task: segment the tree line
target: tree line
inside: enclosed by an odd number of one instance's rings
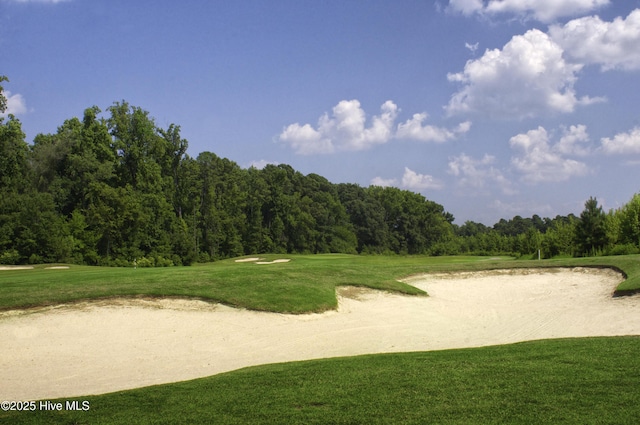
[[[338,253],[455,255],[463,253],[529,255],[541,249],[545,256],[637,252],[640,241],[640,195],[619,210],[605,213],[594,198],[588,201],[581,216],[501,220],[492,227],[472,222],[454,225],[454,217],[438,204],[416,193],[391,187],[364,187],[354,184],[334,184],[318,174],[304,175],[285,164],[244,169],[234,162],[205,151],[193,158],[187,153],[188,142],[180,136],[180,126],[172,124],[165,129],[158,127],[147,111],[123,101],[112,104],[103,115],[98,107],[87,108],[81,118],[69,118],[53,134],[38,134],[31,144],[27,143],[19,120],[11,115],[0,119],[0,264],[48,263],[57,262],[97,265],[130,265],[135,261],[140,266],[182,265],[258,253]],[[6,111],[6,102],[0,86],[0,112]]]

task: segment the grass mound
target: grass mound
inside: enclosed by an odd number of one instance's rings
[[[7,270],[0,272],[0,310],[59,304],[85,300],[124,297],[179,297],[199,299],[255,310],[289,313],[320,312],[335,309],[337,305],[335,290],[338,286],[361,286],[413,295],[426,295],[424,291],[397,280],[412,274],[518,268],[553,267],[611,267],[624,273],[627,278],[618,289],[618,295],[634,293],[640,289],[640,255],[534,261],[515,261],[507,258],[399,256],[362,256],[331,254],[328,255],[288,256],[291,261],[263,267],[250,262],[237,262],[233,259],[189,267],[147,268],[119,268],[74,266],[65,270],[47,270],[42,265],[30,270]],[[284,259],[279,256],[265,255],[261,257],[266,263]]]
[[[16,424],[89,424],[181,424],[204,423],[229,424],[426,424],[520,424],[543,423],[580,424],[635,424],[640,416],[640,369],[637,364],[637,354],[640,350],[640,337],[612,337],[550,340],[472,349],[363,356],[260,366],[197,380],[85,398],[91,406],[87,412],[0,412],[0,422]]]

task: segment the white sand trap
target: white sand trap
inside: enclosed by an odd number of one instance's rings
[[[3,270],[29,270],[35,268],[32,266],[0,266],[0,271]]]
[[[69,269],[69,266],[51,266],[49,267],[45,267],[45,269],[52,270],[58,270]]]
[[[261,258],[253,257],[251,258],[247,258],[239,259],[235,260],[236,263],[251,262],[253,262],[261,260]]]
[[[197,378],[258,364],[371,353],[416,351],[491,345],[546,338],[587,336],[640,335],[640,296],[612,298],[612,293],[622,277],[612,271],[577,269],[565,270],[472,273],[412,277],[408,282],[429,292],[430,297],[412,297],[352,287],[339,289],[339,310],[321,314],[289,315],[249,311],[195,301],[173,300],[128,300],[88,303],[24,312],[14,311],[0,313],[0,400],[24,400],[74,397]]]
[[[269,264],[286,263],[292,260],[288,259],[275,259],[277,260],[269,261],[270,262],[262,261],[257,262],[254,264],[264,265]]]

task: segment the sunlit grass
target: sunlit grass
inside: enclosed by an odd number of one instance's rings
[[[90,410],[85,412],[22,412],[0,413],[0,422],[15,424],[190,424],[198,423],[229,424],[545,424],[636,424],[640,414],[640,368],[637,364],[637,354],[640,350],[640,337],[613,337],[549,340],[481,348],[397,354],[372,355],[259,366],[201,379],[98,396],[73,398],[90,401]]]
[[[421,296],[424,292],[398,280],[411,274],[526,267],[612,267],[625,273],[628,279],[619,286],[620,291],[634,291],[640,289],[640,256],[601,257],[580,259],[536,260],[516,260],[492,257],[363,256],[333,255],[285,256],[292,260],[287,263],[260,265],[229,260],[189,267],[147,268],[117,268],[78,266],[71,265],[69,269],[53,270],[40,267],[30,270],[0,271],[0,309],[8,309],[73,302],[81,300],[117,297],[181,297],[194,298],[257,310],[297,313],[326,311],[337,307],[335,288],[341,285],[355,285]],[[281,257],[271,255],[261,256],[268,261]]]
[[[0,423],[23,424],[183,424],[192,423],[253,424],[303,423],[308,424],[520,424],[543,423],[594,424],[635,424],[640,416],[640,368],[637,361],[640,344],[639,337],[618,337],[552,340],[485,348],[416,353],[375,355],[258,366],[202,379],[97,396],[73,398],[91,402],[89,412],[0,412]],[[295,256],[287,263],[264,265],[226,260],[210,264],[159,269],[107,268],[75,266],[61,270],[35,269],[0,272],[0,309],[7,309],[113,297],[191,297],[258,310],[300,313],[336,308],[335,287],[342,285],[356,285],[423,296],[425,292],[397,280],[413,274],[530,267],[613,267],[627,276],[618,291],[630,293],[640,289],[640,256],[629,256],[527,261],[490,257],[356,256],[343,255]],[[261,256],[268,261],[280,256]]]

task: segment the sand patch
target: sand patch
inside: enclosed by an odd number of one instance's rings
[[[35,268],[32,266],[0,266],[0,271],[5,270],[29,270]]]
[[[261,260],[261,258],[253,257],[251,258],[247,258],[239,259],[235,260],[236,263],[251,262],[253,262]]]
[[[292,261],[289,259],[275,259],[277,260],[269,261],[270,262],[264,261],[259,261],[254,264],[264,265],[269,264],[286,263]]]
[[[139,299],[102,301],[30,310],[30,314],[11,312],[0,313],[0,400],[23,400],[81,396],[197,378],[258,364],[373,353],[418,351],[491,345],[546,338],[586,336],[640,335],[640,295],[613,298],[612,293],[622,277],[616,272],[590,269],[511,271],[414,276],[406,281],[428,292],[431,297],[412,297],[364,288],[338,287],[339,309],[321,314],[291,315],[249,311],[199,301]]]
[[[48,267],[45,267],[45,269],[52,270],[59,270],[68,269],[71,267],[67,266],[52,266]]]

